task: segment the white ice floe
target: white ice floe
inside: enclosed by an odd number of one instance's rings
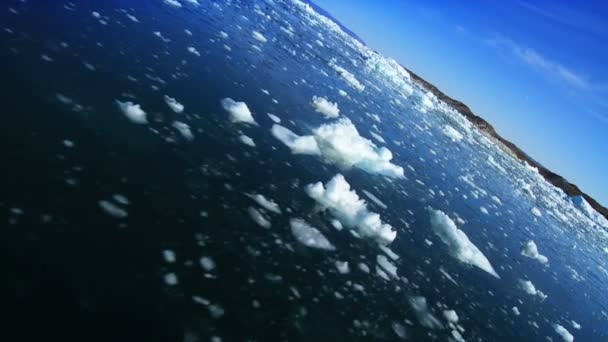
[[[574,340],[574,338],[572,334],[565,328],[562,325],[558,324],[554,324],[553,326],[556,333],[562,337],[563,341],[568,342],[573,342]]]
[[[472,243],[464,232],[458,228],[453,220],[442,211],[429,208],[431,223],[431,227],[434,232],[443,242],[447,246],[449,254],[453,257],[464,263],[475,266],[489,273],[497,278],[500,278],[484,254]]]
[[[171,6],[178,8],[181,8],[182,6],[180,2],[176,0],[164,0],[164,3]]]
[[[262,227],[267,229],[272,227],[272,225],[270,221],[261,213],[256,209],[252,207],[248,207],[248,213],[252,220],[257,224]]]
[[[122,102],[116,99],[116,102],[122,112],[128,119],[134,123],[141,124],[147,124],[146,113],[139,104],[136,104],[130,101]]]
[[[369,192],[365,190],[362,190],[362,191],[366,197],[367,197],[373,202],[384,209],[386,209],[389,207],[379,199],[376,196]]]
[[[372,137],[373,138],[379,142],[383,144],[387,143],[386,142],[383,137],[374,132],[370,132],[370,134]]]
[[[271,199],[268,199],[264,196],[260,194],[246,194],[247,196],[253,200],[259,205],[266,209],[267,210],[275,213],[280,214],[281,212],[279,205]]]
[[[194,139],[194,136],[188,124],[178,121],[174,121],[172,125],[185,139],[190,141]]]
[[[340,274],[347,274],[350,272],[349,263],[346,261],[340,261],[338,260],[334,262],[337,269]]]
[[[376,258],[377,263],[382,269],[385,272],[389,275],[396,279],[400,278],[399,277],[397,273],[397,268],[393,263],[389,261],[385,255],[377,255],[377,260]]]
[[[324,208],[329,209],[332,214],[345,226],[352,229],[356,229],[360,236],[373,239],[383,244],[389,244],[395,239],[397,232],[388,224],[381,221],[380,217],[377,213],[371,212],[367,209],[366,201],[360,199],[355,191],[350,190],[350,186],[341,174],[337,174],[324,186],[322,182],[318,182],[314,184],[309,184],[306,188],[307,194],[316,201]]]
[[[573,320],[571,320],[572,327],[577,330],[580,330],[581,329],[581,325],[575,321]]]
[[[273,136],[284,144],[290,149],[292,153],[297,154],[319,155],[320,151],[315,140],[313,136],[299,136],[287,128],[277,124],[276,124],[271,127],[271,132]]]
[[[221,100],[221,104],[224,110],[230,114],[230,120],[235,123],[238,122],[242,122],[252,124],[256,124],[256,123],[248,107],[245,102],[241,102],[235,101],[230,98],[225,98]]]
[[[211,258],[206,256],[204,256],[199,259],[199,263],[204,270],[208,272],[209,272],[215,269],[216,265],[215,261]]]
[[[110,201],[104,200],[102,200],[98,202],[98,204],[103,211],[107,214],[115,218],[122,219],[122,218],[126,218],[128,215],[127,211],[123,209],[114,203]]]
[[[520,279],[519,281],[519,285],[522,290],[529,294],[534,296],[538,296],[541,300],[545,300],[548,296],[541,291],[537,289],[536,288],[532,282],[528,280],[524,280]]]
[[[281,123],[281,119],[277,116],[271,113],[267,113],[267,115],[273,122],[277,124]]]
[[[326,99],[327,98],[321,97],[313,96],[311,105],[312,105],[316,112],[323,114],[327,118],[335,118],[339,116],[340,112],[337,103],[333,103]]]
[[[164,261],[168,263],[172,263],[176,262],[176,256],[174,251],[167,249],[162,251]]]
[[[174,286],[178,284],[178,278],[176,274],[174,273],[168,273],[163,276],[164,281],[167,285]]]
[[[241,134],[238,138],[242,143],[249,146],[254,147],[256,146],[255,142],[248,136]]]
[[[331,59],[328,65],[334,69],[348,84],[359,91],[363,91],[366,87],[358,81],[353,74],[348,71],[342,67],[336,64],[336,59]]]
[[[197,56],[200,56],[200,52],[194,47],[191,46],[187,48],[187,51]]]
[[[456,324],[459,320],[459,318],[457,314],[454,310],[444,310],[443,312],[443,316],[445,317],[448,322]]]
[[[252,37],[256,40],[262,43],[266,43],[267,41],[266,37],[261,33],[257,31],[253,30],[255,31],[252,31]]]
[[[442,128],[442,133],[448,137],[454,142],[456,142],[460,141],[465,137],[453,127],[450,125],[444,125],[443,130]]]
[[[538,252],[537,246],[533,240],[530,240],[523,246],[521,250],[521,254],[525,256],[536,260],[544,264],[548,262],[548,258],[546,256],[542,255]]]
[[[422,326],[431,329],[443,329],[443,325],[440,320],[436,318],[429,308],[427,302],[426,298],[421,296],[417,296],[413,297],[410,297],[409,300],[410,305],[414,311],[418,320]]]
[[[514,315],[519,316],[521,314],[520,311],[517,306],[513,306],[512,309],[512,313],[513,311]]]
[[[180,103],[174,98],[171,97],[167,95],[164,95],[164,100],[167,105],[176,113],[182,113],[184,109],[184,105]]]
[[[325,160],[343,169],[347,169],[354,167],[361,169],[372,174],[379,174],[395,178],[399,178],[404,176],[404,172],[403,168],[390,162],[393,157],[391,151],[384,147],[379,148],[369,140],[361,136],[356,128],[348,118],[343,118],[332,123],[322,125],[314,130],[313,134],[319,148]]]
[[[297,241],[308,247],[326,250],[335,250],[335,248],[319,230],[311,226],[305,221],[301,219],[290,219],[290,225],[291,231]]]
[[[531,210],[532,214],[538,217],[542,217],[542,213],[541,212],[538,208],[534,207]]]

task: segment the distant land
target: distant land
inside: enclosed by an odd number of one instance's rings
[[[480,130],[484,132],[493,139],[506,152],[517,159],[527,162],[529,165],[537,168],[539,172],[548,182],[561,189],[569,196],[582,196],[595,210],[608,219],[608,209],[602,205],[593,198],[579,189],[579,187],[569,182],[563,177],[551,171],[536,161],[513,143],[504,138],[498,134],[492,125],[482,118],[474,114],[467,105],[448,96],[436,87],[413,72],[404,66],[403,67],[411,74],[412,80],[431,92],[439,99],[443,101],[459,112]]]
[[[548,182],[561,189],[570,197],[580,196],[586,200],[591,206],[595,210],[608,220],[608,209],[584,192],[577,186],[569,182],[563,177],[551,171],[536,161],[513,143],[499,135],[491,124],[482,118],[474,114],[467,105],[448,96],[436,87],[406,67],[402,65],[411,75],[412,80],[435,95],[439,99],[443,101],[459,112],[480,130],[490,137],[507,153],[518,160],[527,162],[531,166],[537,168],[539,172]],[[328,12],[309,0],[303,0],[312,6],[316,12],[332,20],[346,33],[363,44],[367,45],[360,37],[341,23]]]

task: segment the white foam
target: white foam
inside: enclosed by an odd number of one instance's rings
[[[259,32],[254,30],[253,32],[252,30],[252,37],[256,40],[262,43],[266,43],[267,41],[266,37],[264,35]]]
[[[544,264],[548,262],[548,258],[546,256],[542,255],[538,252],[537,246],[533,240],[530,240],[523,246],[521,250],[521,254],[525,256],[536,260]]]
[[[319,230],[311,226],[305,221],[301,219],[290,219],[290,225],[291,231],[297,241],[308,247],[326,250],[335,250],[335,248]]]
[[[458,228],[453,220],[442,211],[429,208],[431,223],[431,227],[434,232],[443,242],[448,248],[448,253],[453,257],[464,263],[475,266],[483,270],[500,279],[500,277],[496,272],[484,254],[472,243],[464,232]]]
[[[400,178],[404,176],[404,172],[403,168],[391,163],[392,155],[391,151],[384,147],[379,148],[369,140],[360,136],[356,128],[348,118],[343,118],[335,122],[323,125],[315,129],[313,133],[319,149],[326,161],[336,165],[344,170],[353,167],[359,168],[371,174],[379,174],[395,178]]]
[[[249,146],[254,147],[256,146],[255,142],[248,136],[241,134],[238,138],[242,143]]]
[[[257,204],[261,206],[267,210],[275,213],[280,214],[281,212],[279,205],[271,199],[268,199],[264,196],[260,194],[246,194],[249,198],[253,199]]]
[[[245,102],[241,102],[235,101],[230,98],[225,98],[221,100],[221,104],[224,110],[230,114],[230,120],[234,123],[238,122],[242,122],[250,124],[256,124],[256,123],[248,107]]]
[[[179,132],[185,139],[190,141],[194,139],[194,137],[188,124],[178,121],[174,121],[172,125],[175,129],[179,131]]]
[[[519,285],[521,289],[525,291],[527,293],[534,296],[538,296],[541,300],[545,300],[548,296],[541,291],[537,289],[536,288],[532,282],[528,280],[524,280],[520,279],[519,281]]]
[[[332,214],[345,226],[352,229],[356,229],[360,236],[373,239],[383,244],[389,244],[395,239],[397,232],[388,224],[381,221],[380,216],[376,213],[368,211],[365,200],[359,198],[355,191],[350,190],[350,186],[341,174],[337,174],[324,186],[322,182],[318,182],[314,184],[310,184],[306,187],[306,191],[309,196],[315,200],[324,208],[329,209]]]
[[[184,109],[184,105],[180,103],[174,98],[171,97],[167,95],[164,95],[164,100],[167,105],[176,113],[182,113]]]
[[[146,114],[144,110],[142,110],[141,106],[130,101],[122,102],[116,99],[116,102],[122,112],[128,119],[134,123],[139,124],[147,124]]]
[[[442,130],[442,133],[448,137],[454,142],[459,142],[465,137],[453,127],[450,125],[445,125]]]
[[[326,99],[327,98],[321,97],[313,96],[311,105],[315,108],[315,111],[321,113],[327,118],[335,118],[339,116],[340,112],[337,103],[333,103]]]
[[[554,324],[553,326],[556,333],[562,337],[563,341],[568,342],[573,342],[574,340],[574,338],[572,334],[565,328],[562,325],[558,324]]]
[[[98,202],[98,204],[103,211],[107,214],[115,218],[122,219],[122,218],[126,218],[128,215],[127,211],[121,208],[115,204],[109,201],[103,200],[102,200]]]
[[[272,135],[288,147],[289,147],[292,153],[297,154],[319,155],[320,151],[315,140],[313,136],[299,136],[297,135],[287,128],[277,124],[272,126],[271,131]]]

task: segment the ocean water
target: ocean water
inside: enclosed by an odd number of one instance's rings
[[[553,340],[601,341],[608,338],[607,228],[574,206],[564,193],[545,182],[535,170],[512,159],[456,112],[413,83],[398,63],[376,54],[300,1],[173,1],[9,1],[0,6],[3,123],[0,127],[1,170],[0,195],[1,249],[5,267],[3,309],[8,315],[6,336],[17,332],[23,341],[38,339],[203,341],[346,340],[478,341]],[[328,152],[317,134],[320,155],[297,154],[273,135],[271,113],[282,121],[278,124],[303,137],[348,118],[359,133],[349,141],[343,131],[330,132],[331,140],[342,147]],[[322,205],[307,194],[307,184],[327,183],[340,173],[367,208],[342,196]],[[301,219],[325,237],[333,248],[314,248],[316,240],[301,240],[291,227],[292,219]],[[233,122],[221,102],[225,97],[246,103],[256,123]],[[397,234],[395,240],[382,245],[365,224],[374,213]],[[339,118],[326,118],[311,105],[314,96],[323,97],[339,107]],[[134,122],[122,112],[118,102],[138,104],[146,114],[146,124]],[[449,230],[450,224],[432,226],[432,209],[445,213],[468,238]],[[521,255],[522,247],[532,239],[548,263]],[[499,277],[483,270],[471,246],[477,248]],[[185,106],[179,114],[166,105],[165,95]],[[254,201],[254,193],[277,204],[279,209]],[[525,292],[521,281],[530,281],[539,293]],[[175,128],[176,121],[186,124],[193,138]],[[256,146],[243,144],[242,134],[250,138]],[[448,319],[447,310],[454,310],[459,320]],[[348,261],[349,273],[335,264]],[[335,220],[342,221],[343,230],[335,229]]]

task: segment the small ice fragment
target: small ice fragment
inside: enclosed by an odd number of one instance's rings
[[[326,250],[335,250],[335,248],[319,230],[311,226],[305,221],[301,219],[291,219],[290,222],[291,231],[294,236],[296,240],[308,247],[321,249]]]
[[[349,263],[346,261],[335,261],[335,265],[337,269],[340,274],[346,274],[350,272]]]
[[[168,273],[164,275],[164,282],[168,285],[173,286],[178,284],[178,278],[176,274],[174,273]]]
[[[230,98],[225,98],[221,100],[221,104],[224,110],[228,112],[230,116],[231,121],[235,123],[238,122],[242,122],[252,124],[256,124],[256,123],[250,111],[245,102],[237,102]]]
[[[574,338],[572,334],[565,328],[562,325],[558,324],[554,324],[554,328],[556,333],[562,337],[563,341],[568,342],[573,342],[574,340]]]
[[[259,32],[254,30],[253,32],[252,30],[252,37],[256,40],[260,42],[265,43],[267,42],[267,40],[264,36],[264,35]]]
[[[200,52],[194,47],[191,46],[187,48],[187,51],[195,55],[200,57]]]
[[[115,204],[109,201],[103,200],[102,200],[98,202],[98,204],[103,211],[107,214],[115,218],[122,219],[120,218],[125,218],[129,215],[128,214],[125,210],[119,207]]]
[[[298,154],[319,155],[320,153],[317,143],[314,137],[310,136],[299,136],[297,135],[287,128],[277,124],[276,124],[271,127],[271,132],[273,136],[284,144],[290,149],[293,154]]]
[[[174,121],[172,125],[184,138],[185,139],[190,141],[194,139],[194,136],[188,124],[178,121]]]
[[[281,212],[279,205],[271,199],[268,199],[264,196],[260,194],[246,194],[249,198],[253,199],[257,204],[261,206],[267,210],[275,213],[280,214]]]
[[[327,118],[335,118],[339,116],[340,112],[337,103],[333,103],[327,100],[326,98],[322,97],[313,96],[311,105],[312,105],[316,112],[320,113]]]
[[[209,257],[204,256],[200,258],[199,262],[201,266],[205,271],[209,272],[215,269],[216,265],[213,259]]]
[[[522,248],[521,250],[521,254],[525,256],[536,260],[544,264],[548,262],[548,258],[545,256],[540,254],[534,241],[533,240],[529,240]]]
[[[165,262],[170,263],[174,263],[176,260],[176,256],[174,252],[174,251],[167,249],[165,250],[162,252]]]
[[[248,136],[241,134],[238,138],[242,143],[249,146],[254,147],[256,146],[255,142]]]
[[[141,109],[141,106],[130,101],[122,102],[116,99],[116,102],[124,115],[130,120],[134,123],[139,124],[147,124],[146,113],[145,111]]]
[[[164,100],[167,105],[176,113],[182,113],[184,109],[184,105],[180,103],[174,98],[171,97],[167,95],[164,95]]]

